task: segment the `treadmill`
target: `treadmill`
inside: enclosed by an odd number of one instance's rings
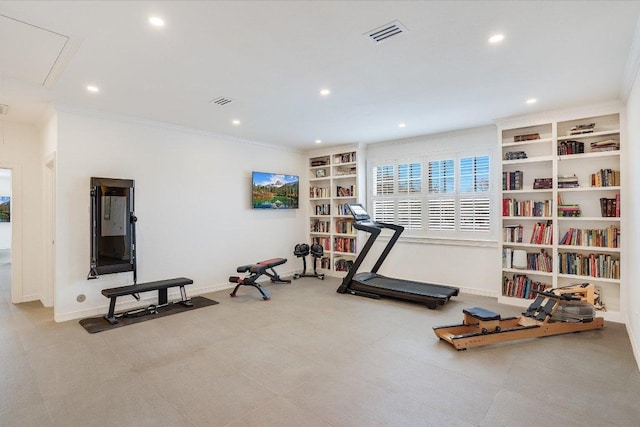
[[[373,221],[361,204],[347,204],[349,210],[354,219],[353,227],[370,234],[370,236],[337,290],[338,293],[349,293],[355,295],[378,299],[383,296],[423,303],[430,309],[434,309],[439,305],[444,305],[453,296],[457,296],[460,288],[388,277],[376,273],[377,272],[404,230],[404,226]],[[393,230],[393,234],[373,268],[371,272],[357,272],[377,238],[384,228]]]

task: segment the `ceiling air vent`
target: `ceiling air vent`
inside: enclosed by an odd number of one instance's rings
[[[0,104],[0,115],[7,115],[9,107],[9,106],[4,104]]]
[[[363,34],[376,44],[379,44],[389,40],[389,39],[404,33],[408,32],[407,28],[403,26],[398,20],[392,22],[377,28],[368,32]]]
[[[223,106],[232,102],[232,100],[233,99],[221,96],[210,101],[210,103],[216,104],[222,106]]]

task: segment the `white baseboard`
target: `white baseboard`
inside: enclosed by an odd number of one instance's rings
[[[640,371],[640,348],[639,344],[636,340],[637,335],[634,330],[632,322],[627,318],[626,325],[627,333],[629,337],[632,348],[633,353],[636,361],[636,365]]]
[[[43,300],[43,298],[39,295],[34,294],[32,295],[22,295],[22,297],[19,303],[23,303],[35,301],[39,301],[42,302]]]
[[[484,289],[468,288],[464,287],[466,288],[460,288],[460,293],[464,293],[474,295],[491,297],[496,298],[500,297],[499,296],[498,292],[496,291]]]
[[[109,306],[109,300],[104,305],[87,309],[64,313],[54,313],[54,321],[61,322],[86,318],[107,314]],[[116,312],[124,311],[148,306],[157,302],[157,292],[151,291],[142,294],[140,301],[127,298],[118,298],[116,305]],[[185,288],[189,297],[220,291],[233,288],[235,285],[231,283],[202,286],[194,286],[190,285]],[[182,298],[178,289],[171,289],[168,293],[168,299],[171,301]]]

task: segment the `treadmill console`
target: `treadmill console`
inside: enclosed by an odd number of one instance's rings
[[[369,215],[365,209],[361,204],[347,204],[348,207],[352,215],[357,222],[370,221],[371,221],[371,219]]]

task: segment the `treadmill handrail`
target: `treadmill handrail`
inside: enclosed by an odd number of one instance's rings
[[[352,280],[383,228],[390,229],[394,231],[392,236],[380,255],[373,268],[371,273],[376,274],[400,236],[404,230],[403,226],[388,223],[378,222],[368,220],[366,221],[354,221],[353,228],[370,233],[370,236],[343,280],[342,284],[338,289],[338,293],[344,293],[349,287]]]
[[[377,273],[383,263],[386,259],[391,250],[396,243],[400,236],[404,232],[404,227],[400,225],[387,223],[377,222],[376,224],[381,227],[393,230],[393,234],[371,271],[373,273]]]
[[[344,278],[341,285],[336,292],[345,293],[349,287],[349,285],[364,259],[376,240],[382,229],[380,227],[367,225],[363,223],[354,222],[353,224],[354,228],[370,233],[370,235],[362,249],[356,258],[353,264]]]

